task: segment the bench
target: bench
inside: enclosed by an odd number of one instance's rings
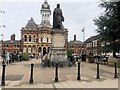
[[[99,62],[102,64],[106,64],[104,63],[108,64],[108,56],[102,55],[99,60]]]
[[[98,59],[99,61],[99,63],[103,64],[107,63],[105,64],[108,64],[108,59],[109,57],[104,55],[101,55],[93,57],[96,59],[96,63]]]

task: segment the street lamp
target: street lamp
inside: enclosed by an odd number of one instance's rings
[[[1,56],[3,53],[3,34],[2,32],[1,37],[2,37],[1,44]],[[3,27],[4,29],[5,25],[1,25],[3,26],[0,26],[1,29]]]
[[[3,53],[3,32],[0,36],[2,37],[1,46],[1,56]],[[4,15],[5,11],[0,11],[0,13],[3,13]],[[0,28],[5,27],[5,25],[1,25],[3,26],[0,26]]]
[[[5,13],[5,11],[0,11],[0,13]]]

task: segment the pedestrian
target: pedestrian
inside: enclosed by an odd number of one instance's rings
[[[17,52],[17,61],[20,62],[20,56]]]
[[[21,63],[22,59],[22,53],[20,51],[20,57],[19,55],[20,61]]]
[[[70,67],[72,67],[72,62],[70,60],[69,63],[68,67],[72,68]]]
[[[52,66],[54,69],[54,62],[52,62]]]
[[[6,56],[6,59],[7,65],[10,61],[10,56],[9,52],[7,52],[5,58]]]

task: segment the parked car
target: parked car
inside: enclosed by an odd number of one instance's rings
[[[34,56],[33,54],[29,54],[29,56],[31,59],[35,57]]]
[[[115,58],[120,58],[120,55],[116,55]]]

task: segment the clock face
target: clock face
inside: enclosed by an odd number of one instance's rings
[[[44,7],[48,7],[48,6],[45,2]]]

